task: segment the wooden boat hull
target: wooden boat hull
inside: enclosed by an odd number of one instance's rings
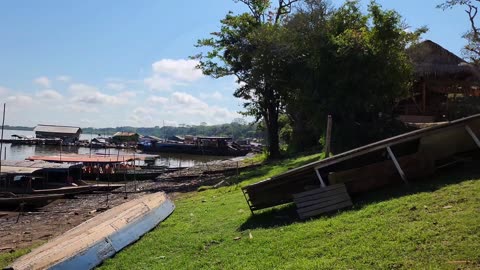
[[[152,229],[165,219],[173,212],[175,207],[172,201],[170,201],[164,193],[150,194],[115,207],[85,222],[34,250],[30,253],[20,258],[11,265],[10,269],[91,269],[98,265],[104,260],[118,252],[128,245],[136,241],[143,235]]]
[[[51,194],[47,195],[29,195],[7,198],[0,198],[0,209],[14,209],[19,208],[23,204],[23,208],[39,208],[44,206],[56,200],[64,197],[64,194]]]

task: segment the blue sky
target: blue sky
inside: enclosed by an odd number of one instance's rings
[[[185,0],[169,1],[147,0],[104,1],[92,0],[74,1],[52,0],[35,1],[15,0],[2,0],[0,6],[0,100],[7,103],[7,124],[32,126],[38,123],[45,123],[100,127],[128,125],[137,126],[161,126],[164,120],[167,124],[197,124],[204,121],[210,124],[229,122],[234,118],[240,117],[241,101],[232,97],[236,84],[233,78],[214,79],[208,78],[192,68],[196,63],[187,58],[198,50],[193,46],[197,39],[207,37],[209,33],[219,29],[219,21],[230,10],[238,13],[246,9],[241,5],[229,0]],[[434,40],[458,55],[465,41],[460,36],[467,30],[468,22],[462,9],[444,11],[434,8],[442,0],[378,0],[384,8],[395,9],[404,17],[407,24],[414,28],[426,25],[431,29],[423,38]],[[340,5],[344,1],[334,0],[333,5]],[[368,1],[363,1],[365,8]]]

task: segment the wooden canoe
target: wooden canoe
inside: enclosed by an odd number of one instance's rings
[[[91,269],[98,265],[104,260],[112,256],[128,245],[136,241],[143,235],[155,227],[172,213],[175,207],[172,201],[163,193],[153,193],[125,203],[104,212],[57,237],[16,260],[8,269]]]

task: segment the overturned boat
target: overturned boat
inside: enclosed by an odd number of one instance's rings
[[[104,260],[112,256],[128,245],[136,241],[143,235],[154,228],[174,211],[174,203],[163,193],[153,193],[128,202],[108,210],[53,239],[16,260],[8,269],[91,269],[98,265]]]
[[[288,203],[295,202],[300,217],[305,218],[337,210],[351,205],[350,194],[360,193],[378,188],[393,183],[405,183],[431,175],[436,169],[459,162],[480,152],[480,114],[431,127],[418,130],[377,142],[299,167],[257,183],[241,188],[252,212],[258,210]]]

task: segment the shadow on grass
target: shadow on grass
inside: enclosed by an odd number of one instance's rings
[[[289,225],[295,222],[300,221],[296,212],[296,208],[294,204],[290,204],[283,207],[275,208],[270,209],[257,212],[249,217],[247,221],[241,225],[238,229],[240,231],[251,229],[264,228],[269,228]]]
[[[466,181],[480,178],[480,162],[476,161],[471,163],[459,165],[454,167],[437,170],[433,175],[428,177],[428,179],[417,179],[410,182],[410,185],[391,185],[378,190],[376,190],[357,195],[352,197],[355,205],[355,210],[361,209],[365,206],[387,200],[425,192],[433,192],[447,186],[460,183]]]
[[[287,169],[289,170],[295,168],[320,160],[316,157],[305,160],[291,162],[291,160],[287,160],[272,162],[268,162],[263,164],[263,166],[259,167],[241,173],[239,177],[233,176],[229,178],[229,182],[233,184],[237,184],[250,179],[259,177],[267,175],[273,170],[277,167],[283,167],[288,165]]]
[[[480,179],[480,161],[460,165],[453,168],[439,170],[427,179],[419,179],[410,183],[410,185],[392,185],[379,189],[354,196],[352,198],[355,207],[344,211],[358,211],[368,205],[391,199],[413,194],[427,192],[432,192],[447,186],[460,183],[469,180],[476,179]],[[260,211],[250,216],[248,220],[239,227],[240,231],[259,228],[269,228],[288,225],[297,222],[304,222],[300,220],[296,212],[296,207],[293,203],[284,207],[276,208]],[[343,211],[338,211],[323,216],[333,217]]]

